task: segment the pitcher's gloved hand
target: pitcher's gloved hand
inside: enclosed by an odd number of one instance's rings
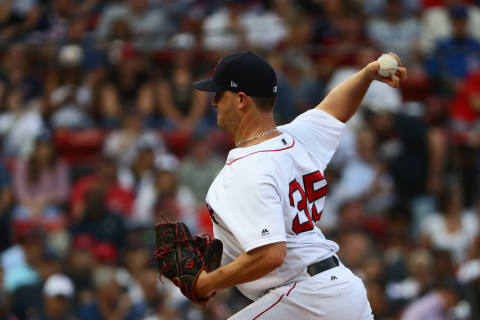
[[[220,266],[223,248],[221,241],[216,239],[212,240],[208,237],[204,236],[198,236],[192,237],[186,225],[182,222],[176,222],[168,223],[160,223],[155,226],[156,242],[157,248],[155,254],[159,269],[160,274],[171,280],[181,291],[187,298],[197,304],[202,305],[206,304],[210,297],[197,297],[195,294],[195,287],[198,276],[204,270],[211,272]]]

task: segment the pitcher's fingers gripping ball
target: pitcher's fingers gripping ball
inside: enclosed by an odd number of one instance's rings
[[[407,69],[403,67],[399,58],[396,54],[389,52],[391,53],[384,54],[375,61],[366,66],[369,74],[373,79],[378,81],[383,82],[394,88],[398,88],[400,85],[400,81],[407,80]]]
[[[206,236],[202,237],[198,236],[192,237],[186,225],[182,222],[170,222],[157,224],[155,227],[156,243],[157,248],[155,254],[159,269],[160,274],[172,281],[188,299],[197,304],[202,305],[206,304],[210,297],[196,297],[194,288],[199,274],[204,270],[210,272],[216,269],[220,266],[223,248],[221,241],[216,239],[212,240]]]
[[[382,76],[387,78],[390,77],[395,74],[398,68],[398,63],[394,56],[387,54],[383,55],[377,59],[377,61],[380,65],[380,67],[377,72]]]

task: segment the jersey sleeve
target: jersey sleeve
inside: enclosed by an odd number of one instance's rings
[[[280,131],[284,131],[296,139],[299,143],[303,145],[308,152],[322,164],[324,169],[330,161],[338,146],[345,127],[345,124],[326,112],[318,109],[312,109],[300,115],[290,123],[279,127]]]
[[[222,207],[229,213],[222,217],[226,223],[243,250],[247,252],[255,248],[265,245],[273,243],[286,241],[286,235],[283,215],[281,203],[273,178],[266,175],[259,176],[251,173],[249,173],[236,180],[234,185],[225,196]]]

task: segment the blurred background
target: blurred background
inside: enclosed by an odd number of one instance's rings
[[[210,320],[225,319],[251,302],[232,289],[219,292],[206,309],[193,306],[167,281],[159,281],[155,263],[148,260],[153,256],[153,225],[163,219],[185,221],[194,234],[211,233],[210,219],[204,203],[205,194],[233,144],[231,138],[218,130],[209,94],[192,91],[191,82],[208,76],[220,57],[233,50],[250,49],[266,57],[278,73],[279,87],[274,116],[279,124],[287,123],[316,104],[337,84],[385,52],[396,52],[409,70],[409,77],[398,90],[373,82],[356,116],[350,120],[341,144],[326,173],[330,189],[320,226],[327,237],[340,243],[340,259],[364,280],[376,320],[480,319],[480,189],[480,1],[440,0],[133,0],[0,0],[0,319],[175,319]]]

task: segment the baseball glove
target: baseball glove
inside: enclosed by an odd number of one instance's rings
[[[160,223],[155,226],[156,242],[156,249],[155,256],[157,261],[160,274],[171,280],[181,291],[188,299],[197,304],[202,305],[206,304],[210,297],[197,297],[195,294],[195,287],[198,276],[204,270],[211,272],[220,266],[223,248],[221,241],[216,239],[212,240],[208,237],[192,237],[186,225],[182,222],[164,223]]]

